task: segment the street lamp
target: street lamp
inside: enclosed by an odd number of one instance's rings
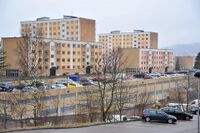
[[[198,133],[200,133],[199,128],[199,92],[200,84],[199,86],[200,82],[200,71],[199,71],[195,73],[194,76],[194,77],[198,78]]]

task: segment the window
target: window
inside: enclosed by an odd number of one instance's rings
[[[65,69],[65,66],[62,66],[62,69]]]
[[[80,44],[78,44],[77,47],[80,48]]]
[[[70,66],[67,66],[67,68],[70,68]]]
[[[65,47],[65,44],[63,42],[62,47]]]
[[[48,62],[48,58],[45,58],[44,61],[47,62]]]
[[[73,62],[75,62],[75,59],[73,59]]]
[[[71,35],[75,34],[73,33],[75,32],[71,32]]]
[[[54,58],[54,55],[51,55],[51,58]]]
[[[67,61],[70,62],[70,58],[68,58]]]
[[[54,64],[54,62],[51,62],[51,66],[55,65]]]
[[[75,53],[77,52],[73,51],[73,55],[77,54]]]
[[[68,44],[68,48],[70,48],[70,44]]]
[[[77,45],[73,44],[73,48],[77,47],[75,46]]]
[[[80,51],[78,51],[78,55],[80,55]]]
[[[38,62],[42,62],[42,60],[43,59],[39,58]]]
[[[77,61],[80,62],[80,58],[79,57]]]
[[[67,54],[70,55],[70,51],[68,51]]]
[[[48,54],[48,50],[43,51],[46,53],[44,54]]]
[[[57,58],[57,62],[60,62],[60,58]]]
[[[65,62],[65,58],[64,59],[63,57],[62,62]]]
[[[65,51],[62,51],[62,54],[65,54]]]
[[[60,51],[57,51],[57,54],[60,54]]]

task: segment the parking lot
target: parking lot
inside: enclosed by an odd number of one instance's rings
[[[109,124],[97,126],[87,127],[82,128],[64,129],[51,129],[43,130],[25,131],[21,131],[17,133],[21,133],[64,133],[162,133],[193,133],[197,132],[197,118],[198,117],[194,116],[193,120],[189,121],[179,121],[175,124],[160,123],[154,122],[150,122],[136,121],[123,123]]]

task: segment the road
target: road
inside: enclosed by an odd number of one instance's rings
[[[197,133],[197,117],[195,116],[193,120],[189,121],[179,121],[175,124],[160,123],[154,122],[149,122],[149,123],[141,121],[136,121],[123,123],[109,124],[97,126],[87,127],[82,128],[64,129],[51,129],[43,130],[25,131],[21,131],[16,133],[162,133]]]

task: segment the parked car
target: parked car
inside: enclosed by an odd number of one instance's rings
[[[154,78],[150,75],[146,74],[144,77],[144,79],[152,79]]]
[[[200,113],[200,107],[196,106],[191,106],[190,111],[190,113],[198,115],[198,109]]]
[[[54,90],[59,89],[66,89],[67,87],[65,85],[61,84],[53,84],[52,86],[51,84],[51,89],[56,89]]]
[[[32,86],[26,83],[21,83],[19,84],[14,86],[15,90],[16,89],[22,90],[24,87],[28,86]]]
[[[143,119],[147,122],[152,121],[167,122],[171,124],[174,123],[176,123],[177,119],[176,117],[168,114],[160,110],[150,109],[145,109],[143,112],[142,119]]]
[[[41,91],[46,91],[52,88],[51,87],[50,85],[44,85],[37,88]]]
[[[169,107],[164,107],[166,108],[162,108],[161,110],[168,114],[175,116],[177,119],[182,120],[189,120],[193,119],[193,115],[189,113],[184,112],[177,108]]]
[[[115,122],[120,121],[120,115],[113,115],[109,116],[106,120],[108,122]],[[128,119],[126,115],[121,115],[121,121],[127,121]]]
[[[46,83],[42,81],[33,81],[31,84],[31,86],[39,87],[42,86],[46,85]]]
[[[13,90],[14,86],[11,84],[5,83],[1,83],[0,86],[1,89],[0,90],[2,92],[11,92]]]
[[[81,87],[83,85],[78,84],[80,83],[74,82],[70,82],[66,84],[68,85],[67,86],[68,88]]]
[[[38,91],[38,89],[32,86],[27,86],[23,88],[22,91],[22,92],[26,92],[37,93]]]
[[[144,73],[140,73],[133,75],[135,78],[144,78],[146,74]]]
[[[196,99],[192,101],[188,104],[191,106],[198,106],[199,105],[200,107],[200,100],[198,105],[198,99]]]

